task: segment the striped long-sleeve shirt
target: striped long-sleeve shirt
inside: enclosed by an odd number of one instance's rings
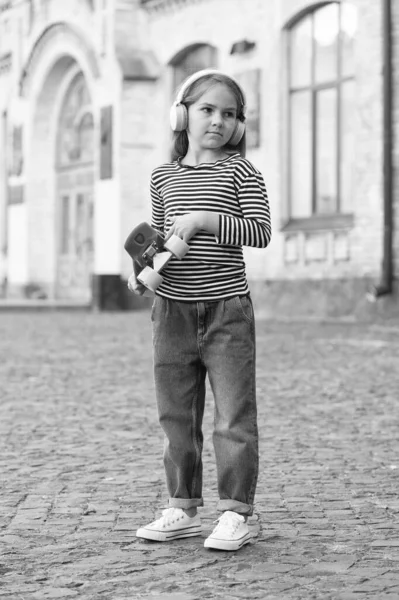
[[[204,163],[193,167],[184,165],[178,161],[162,165],[153,171],[151,179],[152,225],[162,233],[166,233],[171,224],[171,218],[195,211],[208,211],[219,213],[219,236],[201,230],[189,240],[190,250],[182,260],[172,259],[162,273],[164,280],[157,291],[158,295],[181,301],[195,301],[218,300],[249,293],[242,246],[264,248],[269,244],[271,237],[271,225],[268,198],[262,174],[249,161],[237,154],[213,163]]]

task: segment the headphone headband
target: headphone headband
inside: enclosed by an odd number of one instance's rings
[[[174,104],[177,105],[182,103],[185,93],[190,86],[198,80],[203,77],[207,75],[221,75],[231,80],[237,87],[239,91],[241,96],[242,108],[242,113],[245,114],[246,104],[246,100],[244,92],[240,85],[233,77],[215,69],[203,69],[193,74],[186,79],[183,83],[176,96]]]

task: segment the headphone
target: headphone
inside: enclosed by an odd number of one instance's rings
[[[185,93],[194,82],[207,75],[222,75],[228,77],[231,81],[235,83],[239,90],[242,104],[240,112],[245,116],[246,102],[244,93],[238,82],[230,76],[217,70],[211,69],[205,69],[195,73],[186,79],[182,85],[170,110],[170,124],[173,131],[178,132],[185,130],[188,125],[188,113],[187,108],[183,103]],[[245,131],[245,123],[237,117],[236,121],[236,125],[228,143],[233,146],[236,146],[241,140]]]

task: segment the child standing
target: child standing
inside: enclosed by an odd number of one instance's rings
[[[200,535],[202,526],[196,508],[202,506],[202,425],[205,397],[205,379],[208,374],[215,401],[215,417],[213,438],[218,478],[219,510],[222,514],[213,532],[205,541],[204,547],[236,551],[251,540],[247,519],[252,513],[258,473],[258,441],[255,387],[255,330],[253,310],[246,277],[242,246],[265,248],[271,239],[270,213],[263,176],[245,157],[245,94],[235,80],[219,71],[207,70],[195,73],[183,84],[171,109],[171,125],[174,130],[174,147],[176,159],[155,169],[151,177],[152,225],[168,238],[174,234],[190,244],[190,251],[181,261],[172,259],[163,273],[164,279],[155,296],[151,315],[153,330],[155,386],[160,423],[165,435],[164,460],[170,507],[163,511],[161,518],[139,529],[136,535],[141,538],[160,541]],[[141,295],[144,289],[132,273],[128,285],[132,291]]]

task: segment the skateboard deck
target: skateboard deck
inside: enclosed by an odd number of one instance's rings
[[[177,235],[172,235],[166,243],[161,234],[147,223],[143,222],[136,226],[129,235],[125,242],[124,247],[133,260],[133,269],[139,282],[143,284],[151,292],[155,292],[163,280],[160,273],[174,256],[179,259],[184,258],[190,247],[181,239]]]

